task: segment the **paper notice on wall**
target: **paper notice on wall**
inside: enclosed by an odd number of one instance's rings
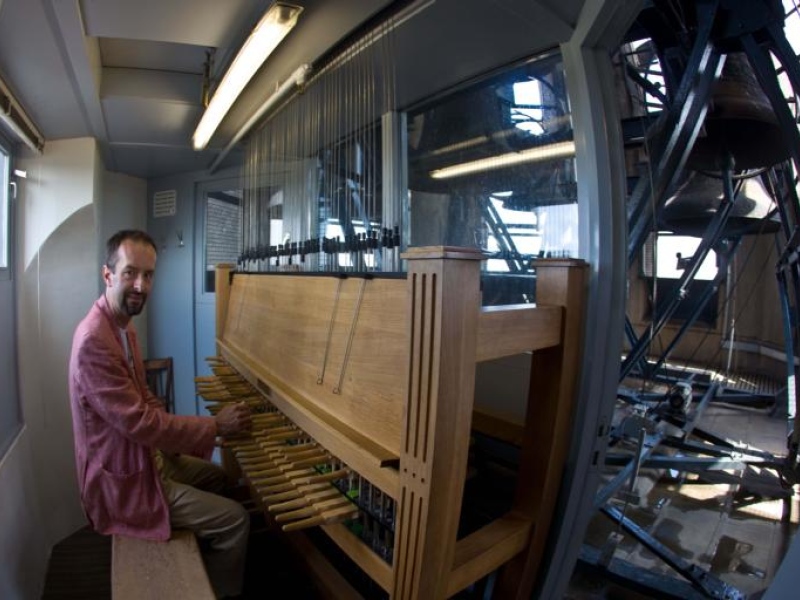
[[[154,193],[153,200],[153,218],[172,216],[176,215],[176,199],[177,197],[176,190],[165,190]]]

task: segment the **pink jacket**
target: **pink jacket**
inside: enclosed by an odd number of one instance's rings
[[[167,412],[146,386],[143,364],[134,328],[130,323],[127,330],[134,365],[130,367],[123,346],[119,327],[114,323],[106,299],[101,296],[75,331],[69,368],[69,379],[78,482],[84,511],[95,530],[106,535],[117,533],[154,540],[167,540],[170,536],[169,512],[159,476],[152,459],[153,449],[191,454],[205,458],[210,458],[216,435],[216,426],[212,417],[177,416]]]

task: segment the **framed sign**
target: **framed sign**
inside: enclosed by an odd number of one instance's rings
[[[174,216],[176,213],[176,201],[177,195],[176,190],[165,190],[154,193],[153,200],[153,218],[158,218],[170,216]]]

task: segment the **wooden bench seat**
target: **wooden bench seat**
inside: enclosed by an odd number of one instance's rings
[[[214,600],[215,596],[209,581],[195,537],[190,531],[184,530],[173,531],[171,539],[166,542],[156,542],[118,535],[113,536],[112,549],[112,599],[117,600],[139,600],[147,598]]]

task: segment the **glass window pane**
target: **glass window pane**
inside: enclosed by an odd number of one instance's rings
[[[536,278],[530,263],[534,257],[575,257],[578,253],[578,218],[573,135],[563,65],[560,55],[555,54],[517,67],[409,113],[408,155],[409,169],[409,246],[445,245],[479,248],[488,255],[482,279],[484,305],[534,302]]]
[[[0,269],[8,268],[10,231],[9,212],[9,155],[0,147],[0,190],[0,230]]]
[[[205,266],[204,293],[215,293],[215,271],[216,265],[225,263],[236,265],[240,255],[242,221],[241,190],[228,190],[230,191],[210,192],[206,198]]]
[[[15,305],[15,280],[11,277],[10,252],[9,244],[13,238],[12,231],[13,225],[10,215],[9,179],[10,157],[6,150],[0,144],[0,329],[3,333],[0,337],[0,413],[0,460],[6,452],[22,424],[22,415],[18,392],[17,377]]]
[[[700,245],[701,238],[691,236],[677,235],[665,232],[661,232],[656,235],[652,235],[648,241],[643,247],[642,260],[643,276],[650,278],[654,276],[659,279],[681,279],[684,270]],[[715,251],[710,250],[693,279],[699,281],[711,281],[717,276],[717,260]]]

